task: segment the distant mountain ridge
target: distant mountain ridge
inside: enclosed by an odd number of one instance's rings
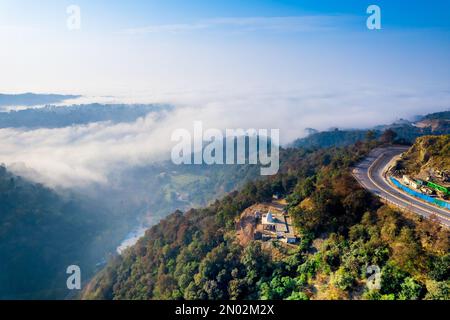
[[[93,122],[110,121],[114,123],[125,122],[132,122],[141,117],[143,117],[152,112],[169,111],[173,109],[171,105],[149,104],[138,104],[134,105],[120,104],[102,104],[95,103],[83,105],[75,105],[60,107],[51,105],[36,109],[28,109],[16,111],[4,112],[0,112],[0,128],[59,128],[74,125],[78,125],[87,124]]]
[[[381,125],[366,129],[351,129],[345,130],[335,129],[327,131],[315,132],[310,129],[311,134],[304,138],[295,140],[292,144],[293,147],[318,148],[329,147],[339,147],[351,145],[359,141],[365,140],[369,131],[372,131],[373,137],[377,139],[385,130],[392,129],[397,135],[397,140],[403,142],[412,144],[416,138],[425,135],[438,135],[450,133],[450,111],[434,113],[424,116],[420,116],[414,121],[410,121],[401,119],[389,125]]]
[[[45,94],[25,93],[20,94],[0,94],[0,106],[29,106],[42,105],[63,102],[64,100],[80,98],[82,95],[73,95],[51,94]]]

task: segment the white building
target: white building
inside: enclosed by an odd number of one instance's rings
[[[266,214],[263,214],[262,219],[263,230],[275,231],[276,225],[276,221],[273,216],[271,212],[270,211]]]
[[[409,176],[405,175],[403,175],[403,182],[408,185],[411,183],[411,180]]]

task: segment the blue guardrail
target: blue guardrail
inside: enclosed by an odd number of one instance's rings
[[[419,198],[430,203],[435,204],[439,206],[450,210],[450,203],[429,196],[413,190],[407,187],[402,184],[396,179],[392,177],[390,177],[390,179],[394,185],[411,195],[417,198]]]

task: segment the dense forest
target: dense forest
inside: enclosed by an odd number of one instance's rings
[[[0,165],[0,299],[66,298],[69,293],[66,287],[66,266],[78,264],[83,271],[83,281],[89,280],[103,265],[105,257],[116,249],[128,232],[140,225],[153,224],[177,209],[181,209],[151,228],[140,242],[121,256],[116,256],[87,286],[83,298],[190,299],[238,298],[243,299],[274,298],[278,299],[353,298],[401,298],[402,285],[418,288],[419,298],[448,296],[448,233],[429,221],[421,221],[385,207],[357,185],[349,173],[349,168],[375,146],[399,139],[394,129],[383,132],[367,131],[351,146],[336,148],[301,147],[281,149],[281,169],[277,176],[259,179],[259,168],[255,166],[175,166],[170,161],[129,168],[111,174],[108,185],[86,187],[82,190],[55,190],[16,176]],[[301,243],[296,249],[277,246],[269,248],[256,241],[245,248],[235,241],[235,220],[244,209],[254,204],[270,200],[275,193],[287,199],[289,212],[301,234]],[[371,292],[366,291],[364,267],[371,264],[378,264],[385,275],[394,272],[400,284],[394,289]],[[72,117],[78,107],[66,110],[53,107],[44,108],[40,112],[54,114],[54,120],[72,123],[82,118]],[[443,144],[427,143],[425,147],[445,158],[448,153]],[[101,117],[120,116],[122,105],[105,110]],[[17,112],[22,124],[28,118]],[[136,107],[136,116],[143,111]],[[436,116],[440,122],[445,114]]]
[[[138,243],[120,256],[116,256],[86,287],[81,297],[85,299],[318,299],[449,299],[449,231],[435,222],[397,211],[384,205],[358,185],[350,173],[350,168],[376,146],[394,141],[395,133],[387,130],[377,142],[372,134],[364,141],[348,147],[313,150],[301,148],[289,148],[281,151],[281,168],[278,174],[269,178],[248,183],[239,191],[232,192],[204,209],[192,209],[184,213],[177,211],[147,231]],[[235,221],[242,211],[251,205],[271,200],[274,193],[286,198],[288,204],[287,209],[301,235],[300,245],[288,248],[274,242],[270,247],[256,240],[242,247],[236,239]],[[367,266],[377,265],[381,271],[381,289],[369,290],[367,286]]]
[[[5,167],[0,167],[0,299],[64,298],[68,293],[66,286],[66,269],[69,265],[78,264],[84,271],[87,278],[95,271],[93,267],[103,259],[98,252],[106,252],[114,249],[114,245],[126,231],[125,212],[118,210],[113,210],[94,200],[86,197],[81,198],[71,193],[61,194],[39,184],[32,183],[7,171]]]
[[[248,180],[254,179],[259,172],[257,166],[177,166],[168,161],[145,166],[128,168],[122,172],[115,172],[107,185],[86,186],[82,189],[52,189],[13,174],[4,165],[0,167],[0,299],[64,299],[71,293],[66,286],[66,268],[73,264],[81,266],[83,282],[93,276],[104,263],[109,254],[115,254],[116,249],[129,232],[148,223],[155,223],[178,208],[186,209],[192,207],[204,206],[210,201],[241,186]]]

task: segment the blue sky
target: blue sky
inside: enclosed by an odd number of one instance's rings
[[[56,23],[61,10],[71,4],[76,4],[85,9],[86,18],[95,21],[99,24],[129,26],[152,23],[167,23],[184,22],[214,17],[285,16],[336,14],[356,15],[364,18],[366,8],[371,4],[378,4],[383,10],[385,27],[418,28],[442,28],[448,30],[450,26],[449,14],[450,10],[450,2],[443,0],[437,0],[432,2],[421,0],[404,1],[396,0],[349,0],[345,1],[325,0],[271,0],[226,0],[163,0],[128,1],[118,0],[96,0],[92,1],[82,0],[75,1],[45,0],[37,2],[30,0],[3,0],[1,6],[2,10],[1,15],[2,21],[26,23],[26,20],[51,25]]]
[[[80,0],[63,1],[1,0],[0,5],[0,40],[5,45],[0,52],[0,87],[4,93],[30,91],[130,97],[136,100],[182,103],[217,103],[251,97],[260,102],[263,98],[306,102],[319,108],[332,103],[324,103],[325,97],[341,97],[333,100],[336,105],[373,108],[374,98],[388,109],[397,104],[399,97],[409,97],[399,107],[398,115],[411,114],[425,108],[436,109],[450,104],[447,99],[450,76],[450,1],[426,1],[364,0],[344,1],[322,0],[307,1],[229,0],[184,0],[132,1]],[[366,28],[366,9],[369,4],[380,5],[382,15],[382,30],[371,31]],[[66,9],[69,4],[77,4],[81,10],[81,31],[69,31],[66,27],[67,14]]]

